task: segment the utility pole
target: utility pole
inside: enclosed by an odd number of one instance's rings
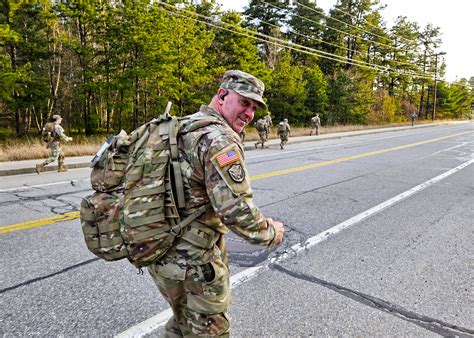
[[[436,117],[437,89],[437,79],[438,61],[438,56],[447,54],[444,52],[440,52],[432,55],[430,56],[435,56],[435,68],[434,87],[434,95],[433,102],[434,100],[433,107],[432,120],[434,121]]]

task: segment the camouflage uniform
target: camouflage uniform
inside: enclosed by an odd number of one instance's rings
[[[411,115],[411,123],[412,127],[414,126],[415,122],[415,120],[417,116],[415,112],[414,111]]]
[[[228,266],[224,238],[229,229],[251,243],[272,247],[274,243],[276,232],[272,224],[268,222],[253,202],[250,180],[244,161],[243,148],[238,135],[218,112],[207,106],[201,106],[200,111],[181,120],[178,141],[180,163],[186,200],[186,208],[180,212],[184,217],[204,205],[209,206],[206,212],[190,224],[163,259],[147,268],[160,291],[171,306],[174,314],[165,327],[167,337],[193,336],[228,336],[230,327],[228,312],[231,301]]]
[[[269,111],[265,117],[264,117],[266,124],[266,140],[268,140],[268,137],[271,131],[271,127],[273,127],[273,124],[272,119]]]
[[[288,136],[290,132],[290,126],[287,121],[288,121],[286,118],[285,120],[280,122],[279,125],[278,130],[278,134],[280,138],[281,142],[280,143],[280,148],[283,149],[286,144],[286,143],[288,140]]]
[[[265,141],[266,143],[267,137],[267,131],[268,129],[267,124],[265,119],[260,119],[255,123],[263,123],[263,129],[261,130],[257,130],[260,140],[255,143],[255,148],[257,148],[260,143],[263,150],[264,146]]]
[[[246,134],[245,128],[243,129],[242,130],[239,135],[242,143],[245,142]]]
[[[317,114],[311,119],[312,129],[310,133],[310,137],[312,135],[313,129],[315,130],[315,134],[318,135],[319,135],[320,120],[319,115]]]
[[[73,139],[64,134],[64,129],[58,124],[54,124],[54,131],[52,137],[52,141],[48,142],[47,147],[51,150],[51,154],[43,163],[36,165],[36,171],[38,174],[43,170],[45,166],[57,160],[58,162],[58,171],[61,172],[67,170],[64,164],[64,160],[65,158],[62,152],[61,146],[61,142],[67,142]],[[53,115],[53,120],[62,119],[59,115]]]

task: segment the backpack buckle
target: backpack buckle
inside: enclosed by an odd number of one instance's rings
[[[183,232],[183,228],[179,226],[179,224],[175,226],[170,229],[170,233],[174,236],[176,237],[180,237],[181,236]]]

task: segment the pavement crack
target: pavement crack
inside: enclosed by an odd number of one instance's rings
[[[269,266],[272,269],[277,270],[292,277],[319,285],[329,289],[360,303],[370,307],[387,313],[410,322],[427,330],[443,336],[470,337],[474,336],[474,330],[449,323],[410,311],[398,305],[373,296],[368,295],[361,292],[344,287],[332,282],[327,281],[310,275],[295,271],[290,270],[276,263]]]
[[[55,272],[48,275],[37,277],[18,284],[2,289],[0,289],[0,294],[1,294],[14,290],[23,286],[25,286],[44,280],[66,272],[73,269],[86,265],[95,261],[99,260],[101,258],[94,258],[87,260],[80,263],[76,264]]]
[[[277,200],[260,206],[260,208],[263,208],[284,202],[310,193],[316,192],[323,189],[344,183],[359,179],[360,178],[367,177],[380,170],[377,170],[372,172],[357,176],[352,177],[348,179],[335,182],[322,186],[317,187],[313,189],[308,190],[293,194],[292,196]]]

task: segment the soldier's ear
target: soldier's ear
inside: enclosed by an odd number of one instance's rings
[[[223,100],[224,100],[225,96],[227,96],[229,92],[227,91],[229,90],[225,89],[224,90],[219,96],[220,99]]]

